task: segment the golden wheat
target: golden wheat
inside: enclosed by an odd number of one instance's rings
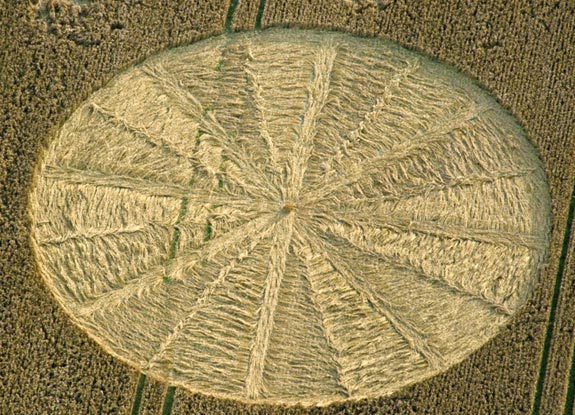
[[[160,54],[125,72],[95,94],[72,115],[43,157],[31,203],[34,248],[43,278],[67,313],[107,351],[150,374],[203,393],[244,400],[322,405],[339,400],[385,395],[447,369],[487,342],[529,297],[547,252],[550,210],[548,188],[538,157],[517,122],[471,80],[446,66],[382,40],[364,39],[334,33],[282,29],[217,37]]]

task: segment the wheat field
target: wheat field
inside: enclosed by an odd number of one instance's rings
[[[399,2],[342,1],[314,3],[239,0],[230,3],[164,4],[156,9],[145,3],[45,1],[8,6],[0,11],[3,20],[16,22],[0,29],[5,62],[1,86],[1,203],[2,344],[1,413],[286,413],[571,413],[573,406],[572,282],[575,264],[572,241],[574,165],[573,120],[573,11],[569,5],[460,5],[448,8]],[[186,367],[180,366],[191,339],[207,333],[191,323],[201,316],[208,321],[228,320],[233,309],[235,335],[217,343],[238,346],[235,356],[201,345],[205,358]],[[317,29],[290,39],[300,46],[287,52],[264,36],[290,37],[280,30],[258,30],[277,25]],[[166,49],[190,44],[204,59],[178,59],[141,61]],[[271,62],[291,61],[297,85],[276,85]],[[389,328],[380,342],[341,327],[370,327],[377,319]],[[407,108],[393,86],[401,84],[419,93],[420,101]],[[430,134],[431,141],[401,146],[412,125]],[[239,367],[233,376],[207,376],[200,365]],[[377,125],[371,112],[390,107],[402,116]],[[519,286],[492,275],[515,275],[505,269],[524,268]],[[403,277],[384,287],[372,276],[383,274]],[[358,56],[370,69],[343,71]],[[382,129],[400,119],[412,121],[393,133]],[[461,126],[468,126],[479,147],[469,147]],[[431,96],[439,113],[421,117]],[[472,255],[494,258],[478,271]],[[152,271],[139,283],[129,277],[149,266]],[[163,335],[159,338],[137,337],[141,327]],[[108,83],[123,72],[134,84]],[[381,37],[425,54],[400,51]],[[465,76],[426,58],[424,54],[465,72]],[[195,295],[199,300],[191,310],[183,295]],[[195,75],[201,77],[191,97],[187,92]],[[371,344],[394,346],[372,354]],[[397,52],[387,70],[380,60]],[[329,405],[307,409],[292,403]],[[85,270],[86,285],[74,280]],[[377,383],[387,373],[394,382]],[[470,76],[496,98],[489,97]]]

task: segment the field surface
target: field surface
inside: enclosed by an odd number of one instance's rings
[[[186,2],[37,0],[28,2],[0,1],[0,353],[0,414],[318,414],[573,414],[575,393],[575,224],[573,220],[575,203],[575,4],[571,2],[531,1],[440,2],[368,0],[250,0]],[[258,30],[273,26],[310,28],[343,31],[358,35],[388,39],[448,63],[476,79],[518,118],[542,159],[551,189],[553,222],[549,260],[530,300],[495,337],[466,359],[440,375],[401,390],[390,397],[358,401],[312,409],[245,404],[194,394],[145,376],[103,351],[96,343],[71,322],[45,286],[36,269],[29,239],[31,225],[27,214],[28,198],[40,152],[56,135],[63,123],[94,92],[123,70],[160,51],[226,32]]]

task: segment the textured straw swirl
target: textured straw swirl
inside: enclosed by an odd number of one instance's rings
[[[484,344],[529,297],[547,252],[550,204],[546,181],[538,157],[514,119],[468,78],[426,58],[383,41],[332,33],[282,29],[218,37],[163,53],[127,71],[95,94],[71,116],[43,157],[31,199],[32,239],[40,272],[57,299],[75,322],[109,352],[148,373],[198,392],[240,400],[324,405],[339,400],[385,395],[447,369]]]

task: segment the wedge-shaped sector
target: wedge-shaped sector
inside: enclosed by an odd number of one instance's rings
[[[186,379],[185,384],[197,390],[206,390],[238,398],[245,396],[246,375],[251,355],[250,350],[255,335],[261,303],[266,281],[267,264],[258,258],[270,252],[271,246],[269,241],[251,251],[251,256],[235,263],[221,264],[213,270],[220,268],[212,284],[207,285],[187,306],[169,334],[151,357],[150,371],[161,373],[173,382],[181,383],[182,379]]]
[[[395,390],[409,377],[433,370],[424,353],[412,344],[413,340],[425,342],[422,338],[414,338],[420,335],[414,333],[408,334],[403,329],[411,324],[404,320],[400,321],[383,306],[373,303],[377,296],[371,296],[357,284],[349,279],[348,270],[338,270],[320,246],[308,241],[307,245],[302,243],[300,249],[300,258],[309,270],[308,278],[314,286],[317,299],[323,304],[324,324],[331,333],[334,348],[339,351],[337,354],[340,367],[338,376],[351,396],[367,396],[372,394],[379,388],[378,384],[382,377],[388,379],[390,390]]]
[[[294,254],[288,261],[279,296],[273,333],[270,339],[263,378],[266,389],[265,393],[269,396],[279,396],[285,399],[293,400],[309,394],[323,396],[326,401],[350,397],[350,388],[344,375],[341,360],[341,352],[334,343],[334,335],[323,305],[317,293],[314,280],[310,278],[310,271],[307,267],[307,262],[300,261]],[[296,302],[294,298],[302,299]]]
[[[70,317],[108,352],[145,373],[196,392],[254,403],[317,405],[387,395],[448,369],[491,340],[531,296],[547,254],[550,226],[550,197],[541,161],[517,121],[474,81],[444,64],[380,39],[358,38],[340,33],[285,29],[223,35],[163,52],[124,72],[90,97],[66,122],[41,159],[31,197],[32,243],[41,277]]]

